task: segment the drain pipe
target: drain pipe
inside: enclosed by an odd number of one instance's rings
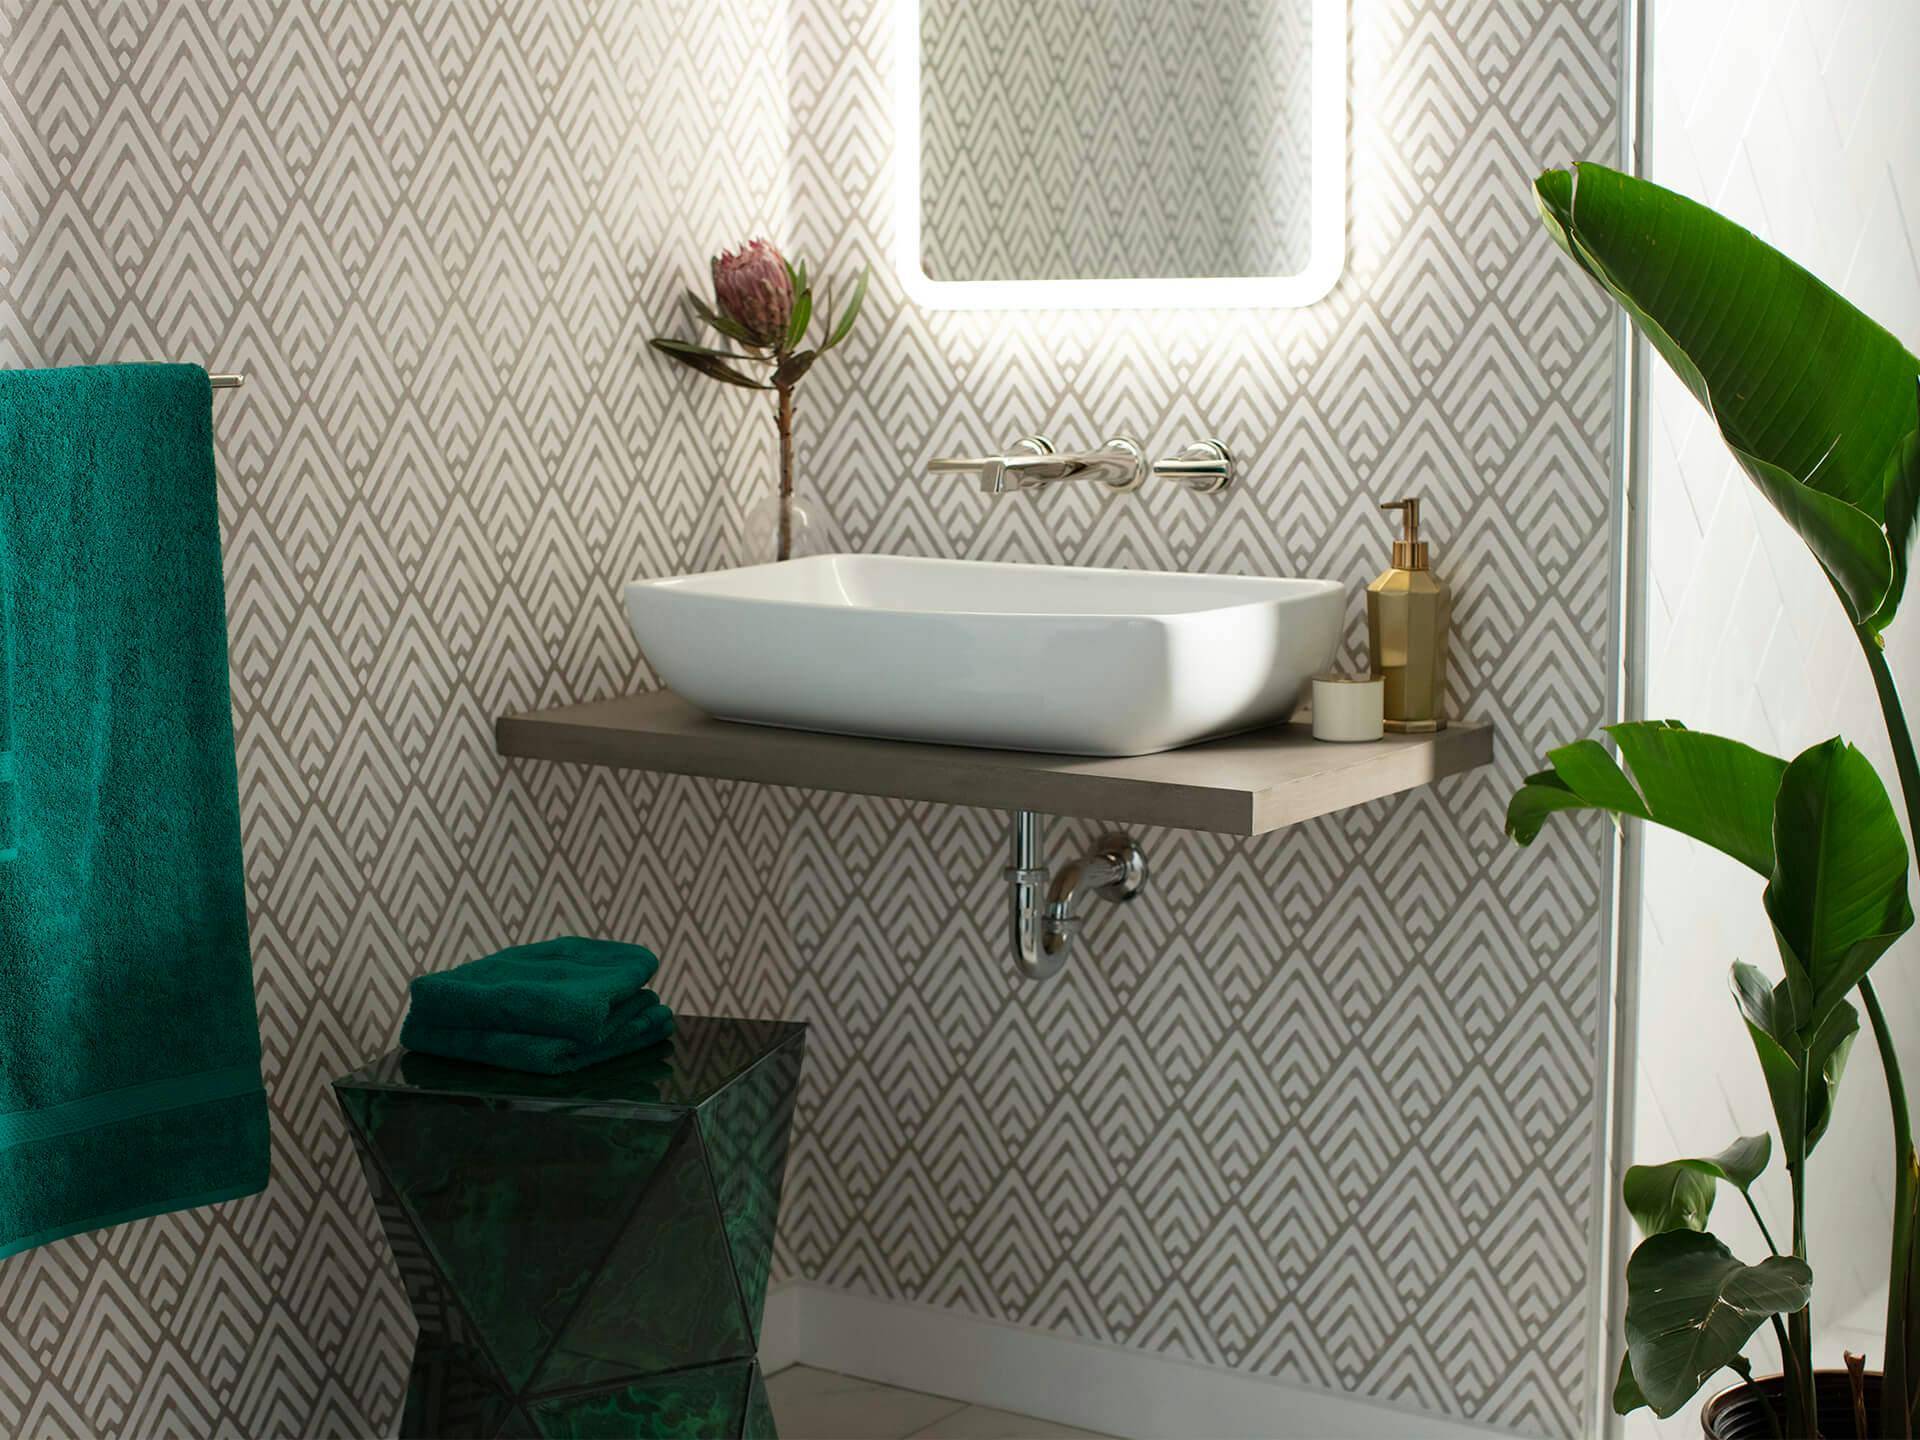
[[[1075,909],[1087,892],[1114,903],[1134,899],[1147,881],[1147,858],[1131,836],[1116,831],[1103,834],[1090,849],[1051,877],[1041,858],[1041,822],[1035,811],[1013,811],[1010,835],[1010,863],[1006,872],[1010,885],[1010,936],[1015,967],[1024,978],[1041,981],[1058,973],[1069,957],[1081,920]]]

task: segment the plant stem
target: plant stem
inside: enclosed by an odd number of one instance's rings
[[[1852,1397],[1856,1435],[1864,1440],[1870,1435],[1870,1424],[1865,1397],[1865,1355],[1846,1350],[1842,1351]]]
[[[1916,1161],[1909,1108],[1893,1036],[1870,980],[1863,978],[1858,987],[1879,1049],[1892,1113],[1894,1145],[1894,1207],[1885,1339],[1882,1433],[1894,1438],[1911,1435],[1913,1369],[1909,1349],[1915,1339],[1910,1326],[1914,1284],[1916,1204],[1920,1202],[1920,1165]],[[1878,638],[1858,626],[1854,629],[1872,675],[1892,749],[1908,815],[1909,835],[1920,841],[1920,767],[1893,676]]]
[[[1871,981],[1863,978],[1858,987],[1883,1063],[1893,1120],[1895,1160],[1895,1188],[1886,1325],[1881,1433],[1892,1438],[1910,1436],[1912,1402],[1908,1392],[1913,1376],[1908,1350],[1914,1338],[1910,1326],[1914,1284],[1915,1204],[1920,1192],[1920,1170],[1916,1166],[1910,1114],[1892,1032]]]
[[[1886,728],[1890,739],[1908,817],[1910,834],[1920,838],[1920,762],[1916,757],[1913,741],[1906,722],[1896,683],[1879,642],[1875,637],[1856,627],[1855,632],[1873,677]]]
[[[1817,1406],[1812,1361],[1810,1304],[1787,1316],[1789,1348],[1782,1356],[1792,1434],[1817,1436]],[[1792,1191],[1792,1253],[1797,1259],[1806,1259],[1804,1174],[1806,1154],[1804,1137],[1787,1161]],[[1804,1049],[1801,1053],[1802,1096],[1800,1113],[1805,1114],[1807,1058]],[[1804,1119],[1800,1128],[1804,1136]]]
[[[1798,1408],[1798,1387],[1790,1357],[1793,1353],[1787,1328],[1778,1315],[1769,1316],[1780,1352],[1785,1393],[1790,1405]],[[1743,1189],[1741,1193],[1771,1253],[1778,1257],[1780,1251],[1766,1223],[1750,1193]],[[1779,1420],[1770,1401],[1756,1388],[1766,1406],[1772,1434],[1780,1435]],[[1749,1372],[1747,1377],[1750,1384],[1752,1380]]]
[[[1742,1189],[1741,1193],[1771,1253],[1777,1257],[1781,1253],[1749,1192]]]
[[[778,520],[776,560],[785,561],[791,557],[792,543],[792,499],[794,488],[793,413],[793,385],[776,386],[778,397],[779,471]]]
[[[1729,1365],[1753,1392],[1759,1400],[1768,1424],[1769,1435],[1775,1440],[1780,1440],[1781,1431],[1779,1418],[1771,1401],[1764,1390],[1759,1387],[1753,1374],[1751,1364],[1742,1356],[1737,1356]]]

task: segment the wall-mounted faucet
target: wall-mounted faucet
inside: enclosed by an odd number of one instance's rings
[[[1140,443],[1128,437],[1112,437],[1099,451],[1060,454],[1045,436],[1033,435],[1015,442],[1004,455],[934,458],[928,462],[929,473],[962,472],[978,474],[981,492],[996,495],[1022,490],[1037,490],[1068,481],[1093,480],[1121,493],[1138,489],[1149,474],[1204,495],[1228,489],[1237,477],[1236,461],[1224,442],[1214,438],[1195,442],[1173,455],[1147,463]]]
[[[972,457],[938,457],[928,462],[929,472],[977,472],[983,494],[1002,494],[1012,490],[1037,490],[1059,483],[1082,480],[1096,481],[1116,491],[1132,491],[1145,481],[1148,466],[1140,443],[1125,437],[1111,438],[1100,451],[1060,454],[1046,437],[1036,435],[1021,439],[1004,455]]]

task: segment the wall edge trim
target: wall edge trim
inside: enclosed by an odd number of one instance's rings
[[[1409,1421],[1417,1419],[1422,1440],[1459,1440],[1511,1433],[1392,1405],[1140,1350],[1069,1337],[913,1302],[890,1300],[790,1279],[769,1292],[762,1333],[761,1364],[768,1375],[795,1363],[1137,1440],[1168,1436],[1231,1436],[1265,1440],[1386,1440],[1409,1435]]]

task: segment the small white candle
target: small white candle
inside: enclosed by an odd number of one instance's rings
[[[1384,684],[1383,678],[1331,674],[1315,677],[1312,683],[1312,733],[1317,740],[1345,743],[1376,741],[1383,736]]]

